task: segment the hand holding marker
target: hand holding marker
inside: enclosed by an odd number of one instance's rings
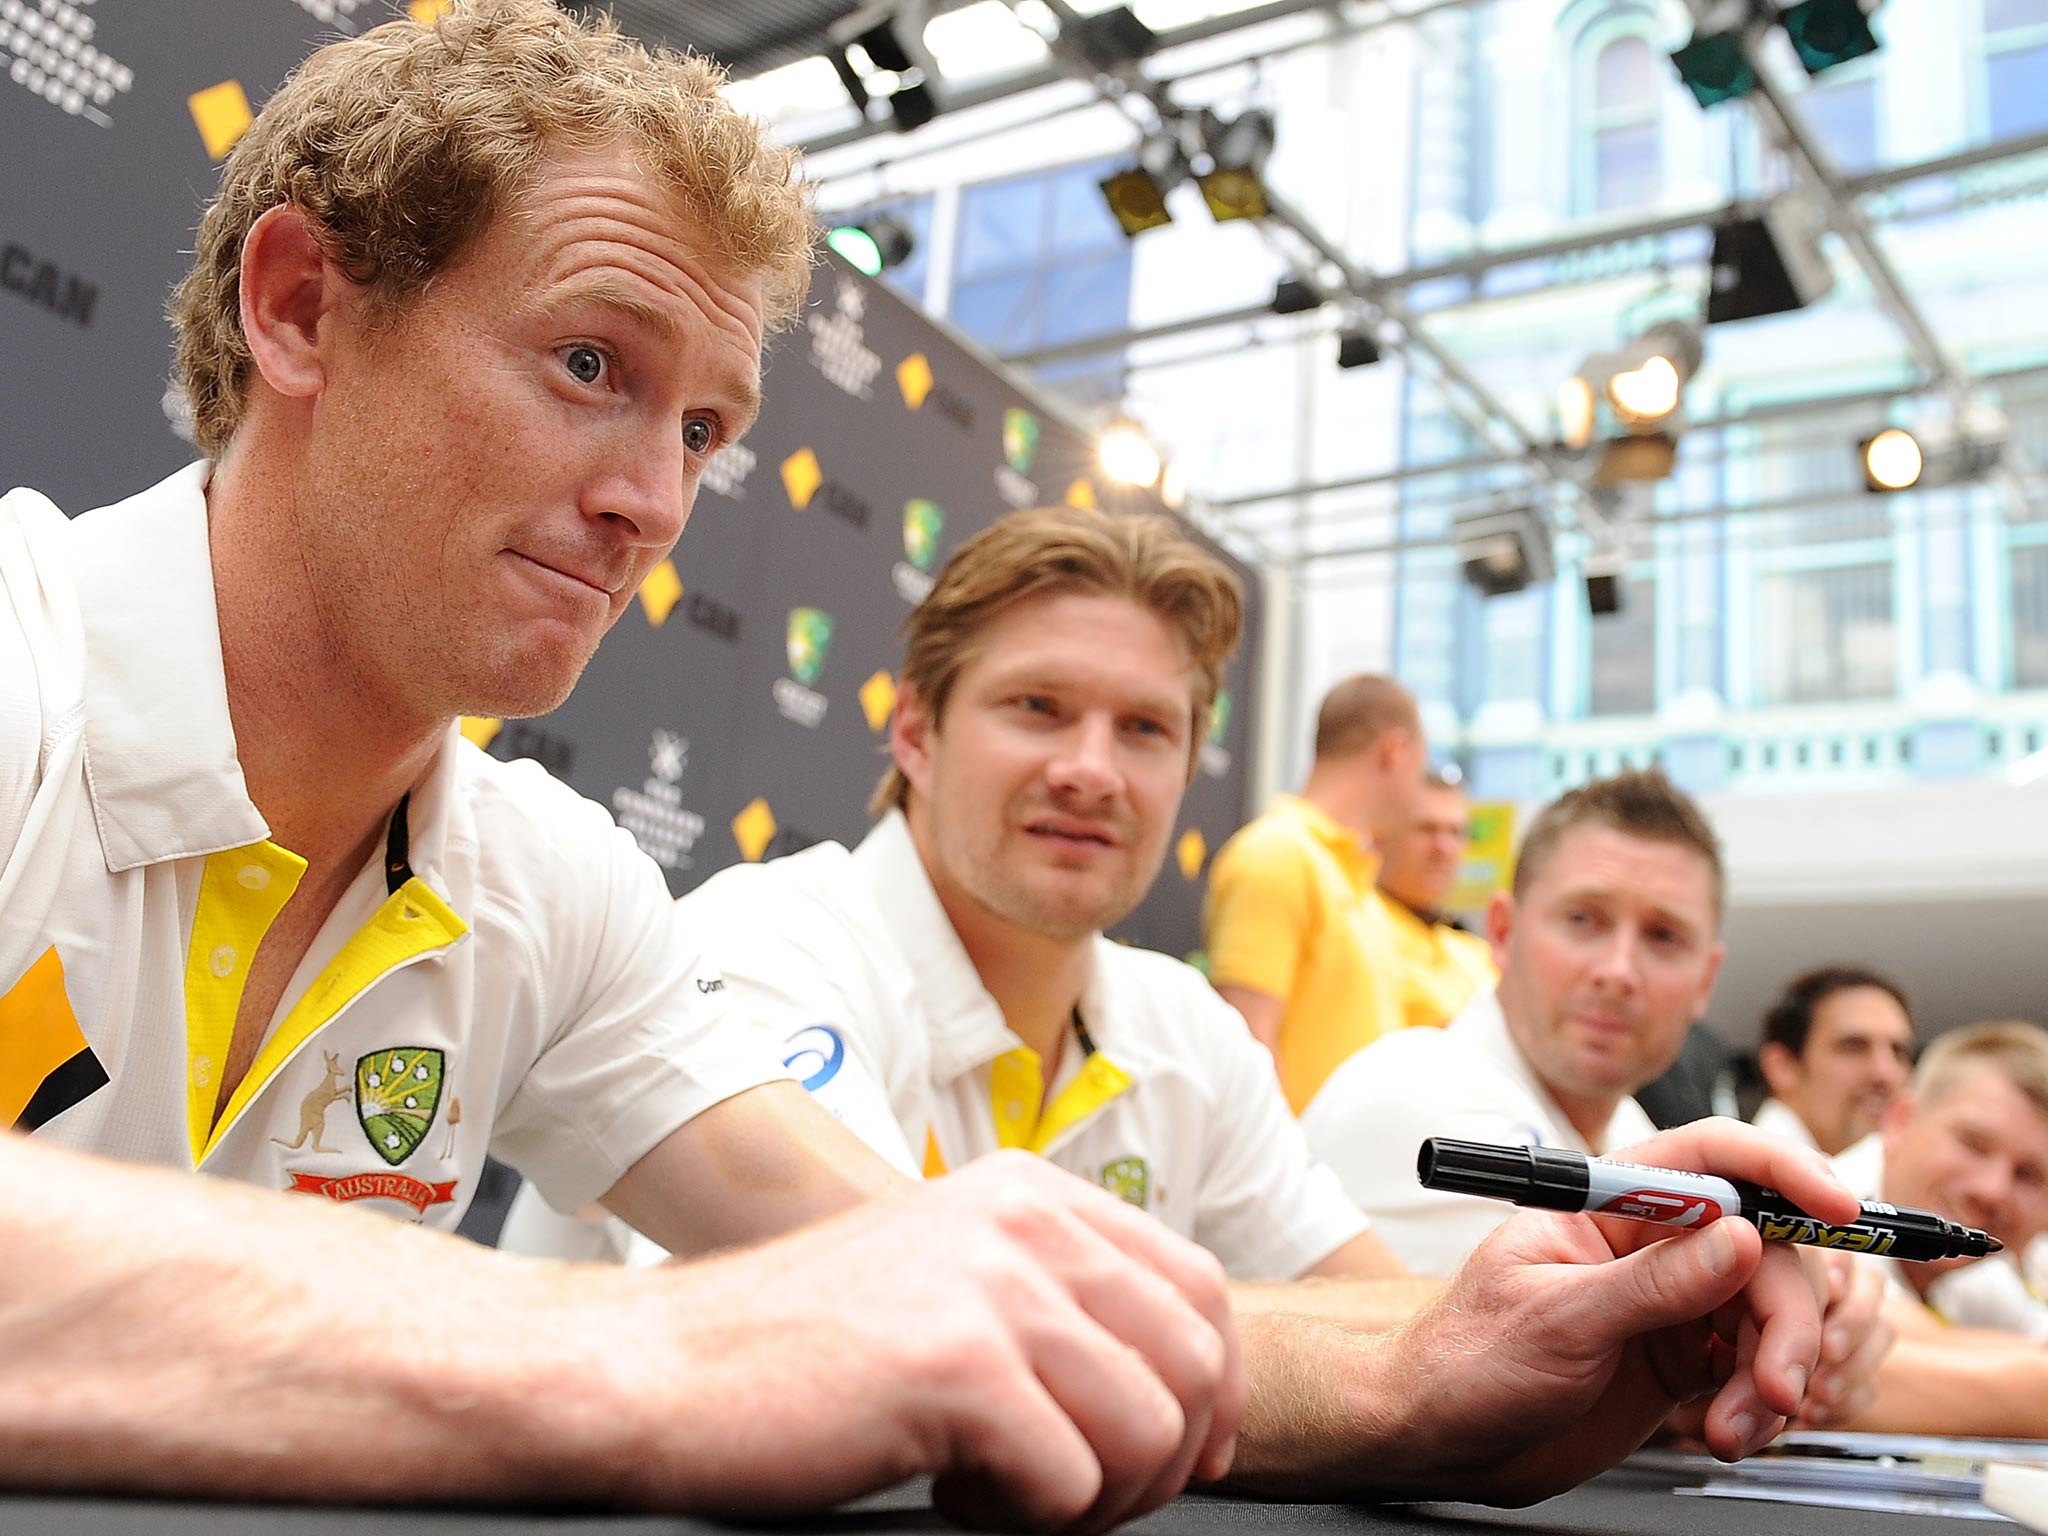
[[[1776,1191],[1745,1181],[1594,1158],[1572,1150],[1521,1145],[1507,1146],[1433,1137],[1422,1142],[1416,1169],[1425,1187],[1505,1199],[1522,1206],[1612,1216],[1676,1227],[1695,1228],[1724,1217],[1738,1217],[1756,1226],[1764,1240],[1796,1243],[1913,1261],[1985,1256],[2003,1248],[1997,1238],[1926,1211],[1866,1201],[1857,1221],[1840,1226],[1821,1222]]]

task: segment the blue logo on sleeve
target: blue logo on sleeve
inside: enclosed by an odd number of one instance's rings
[[[817,1024],[798,1031],[786,1043],[792,1050],[782,1064],[793,1073],[800,1074],[801,1087],[814,1093],[833,1079],[842,1067],[845,1057],[844,1041],[839,1031],[827,1025]]]

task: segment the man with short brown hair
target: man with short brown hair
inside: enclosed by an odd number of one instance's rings
[[[1273,1057],[1289,1104],[1299,1114],[1337,1065],[1381,1034],[1406,1024],[1406,996],[1392,919],[1376,884],[1380,863],[1373,830],[1412,818],[1426,761],[1426,745],[1415,699],[1391,678],[1367,674],[1345,679],[1330,690],[1319,707],[1313,764],[1300,795],[1283,797],[1228,841],[1212,862],[1203,921],[1211,980]]]
[[[1905,1086],[1913,1070],[1914,1028],[1904,993],[1897,984],[1860,965],[1825,965],[1795,976],[1766,1010],[1757,1062],[1771,1093],[1752,1119],[1760,1128],[1799,1140],[1833,1156],[1878,1129],[1890,1102]]]
[[[1470,813],[1462,780],[1435,769],[1426,774],[1412,816],[1375,830],[1382,859],[1378,882],[1395,934],[1406,998],[1405,1023],[1411,1027],[1440,1027],[1457,1014],[1476,992],[1493,987],[1498,978],[1486,941],[1462,927],[1443,909],[1463,866],[1470,837]]]

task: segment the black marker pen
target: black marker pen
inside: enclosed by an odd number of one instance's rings
[[[1594,1158],[1572,1150],[1521,1145],[1508,1146],[1432,1137],[1420,1145],[1417,1174],[1425,1187],[1504,1199],[1523,1206],[1607,1215],[1677,1227],[1700,1227],[1722,1217],[1738,1217],[1756,1226],[1763,1238],[1913,1261],[1982,1256],[2002,1250],[1997,1238],[1926,1211],[1873,1202],[1863,1204],[1857,1221],[1840,1226],[1821,1222],[1775,1190],[1744,1181]]]

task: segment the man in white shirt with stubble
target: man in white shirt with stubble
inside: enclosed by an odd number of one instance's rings
[[[1718,838],[1692,801],[1655,771],[1627,771],[1568,792],[1533,819],[1518,855],[1512,891],[1495,895],[1486,926],[1501,977],[1497,990],[1482,993],[1442,1030],[1401,1030],[1358,1052],[1334,1073],[1302,1117],[1311,1148],[1335,1170],[1396,1256],[1419,1274],[1448,1274],[1514,1212],[1506,1203],[1423,1188],[1416,1176],[1417,1149],[1428,1136],[1568,1148],[1601,1156],[1628,1156],[1657,1131],[1632,1094],[1671,1066],[1692,1023],[1705,1013],[1721,961],[1722,864]],[[1834,1330],[1805,1415],[1814,1422],[1839,1418],[1864,1405],[1890,1330],[1866,1326],[1879,1298],[1868,1284],[1844,1302],[1844,1314],[1866,1320]]]

